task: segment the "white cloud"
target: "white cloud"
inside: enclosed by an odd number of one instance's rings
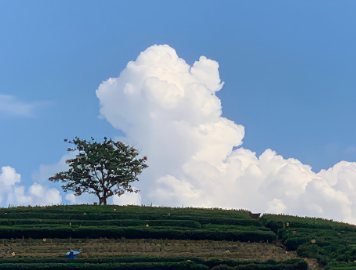
[[[141,197],[139,193],[125,193],[124,195],[120,196],[115,195],[111,197],[108,198],[107,203],[107,204],[124,205],[141,205]],[[95,203],[99,204],[99,200],[97,196],[93,194],[85,193],[79,196],[75,196],[74,193],[68,193],[64,198],[72,204],[91,204]]]
[[[68,170],[69,168],[68,164],[66,164],[66,160],[70,159],[75,158],[75,157],[77,153],[75,152],[69,152],[64,155],[61,158],[58,163],[46,165],[44,164],[40,164],[39,170],[32,175],[32,179],[36,182],[44,183],[44,182],[48,181],[49,178],[53,176],[57,173],[59,172]]]
[[[79,196],[75,196],[74,193],[68,193],[65,197],[66,200],[68,201],[72,204],[92,204],[95,202],[99,203],[98,202],[98,198],[96,195],[87,193],[83,193],[83,194]],[[110,203],[112,203],[111,200]]]
[[[15,116],[28,117],[30,117],[34,116],[35,110],[39,107],[48,104],[48,102],[24,102],[17,99],[16,97],[9,95],[0,94],[0,114]]]
[[[283,204],[282,200],[274,198],[273,200],[267,203],[268,208],[267,211],[271,213],[280,213],[284,211],[287,207]]]
[[[74,193],[70,193],[66,195],[65,198],[66,200],[70,201],[71,204],[75,204],[76,202],[76,195],[75,197]]]
[[[114,195],[112,198],[112,203],[116,205],[141,205],[141,197],[139,193],[125,193],[124,195],[120,196]]]
[[[348,221],[356,219],[356,163],[341,162],[329,169],[316,173],[308,166],[295,159],[286,159],[269,149],[259,156],[247,149],[241,147],[244,134],[244,127],[222,117],[221,101],[214,94],[224,86],[219,77],[218,63],[203,56],[191,66],[177,56],[175,50],[167,45],[159,46],[155,45],[142,52],[135,61],[130,61],[118,77],[109,79],[100,85],[96,93],[101,105],[100,113],[116,128],[122,130],[126,135],[125,141],[136,146],[148,159],[149,168],[144,172],[138,185],[141,190],[142,203],[159,205],[243,208],[258,212],[280,212],[301,215],[312,215]]]
[[[36,183],[30,186],[26,192],[25,186],[20,186],[19,184],[21,181],[21,175],[17,173],[15,169],[9,166],[1,167],[0,182],[0,206],[17,205],[47,205],[60,204],[62,200],[59,190],[53,188],[49,188]]]
[[[2,172],[0,175],[0,181],[5,188],[11,186],[15,185],[16,183],[20,183],[21,181],[21,175],[17,173],[16,173],[15,169],[9,166],[2,167]]]

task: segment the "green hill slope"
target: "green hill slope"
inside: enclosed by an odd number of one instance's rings
[[[356,226],[354,225],[317,218],[306,218],[284,215],[264,215],[261,219],[263,225],[273,230],[277,235],[279,241],[285,246],[287,250],[297,250],[297,254],[302,257],[315,258],[323,265],[327,265],[326,269],[356,269]]]
[[[40,269],[44,268],[57,269],[306,269],[307,265],[304,258],[315,258],[328,269],[356,269],[356,226],[320,219],[278,215],[264,215],[260,218],[252,215],[249,211],[241,210],[124,206],[101,206],[76,205],[72,206],[24,207],[0,208],[0,239],[3,251],[0,255],[0,269]],[[74,243],[86,249],[76,261],[70,261],[62,256]],[[282,244],[286,250],[275,247]],[[90,250],[95,246],[97,250]]]

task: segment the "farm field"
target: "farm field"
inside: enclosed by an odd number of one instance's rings
[[[28,269],[92,269],[294,269],[342,269],[356,269],[356,226],[317,218],[306,218],[284,215],[255,215],[246,210],[233,210],[161,207],[72,205],[68,206],[34,207],[13,207],[0,209],[0,269],[16,269],[20,267]],[[82,251],[76,260],[68,260],[64,254],[71,249]]]
[[[317,218],[303,217],[305,218],[287,215],[272,215],[266,214],[261,219],[262,223],[267,227],[271,228],[277,235],[279,243],[283,244],[287,250],[297,251],[297,256],[316,259],[321,265],[325,265],[325,269],[356,269],[356,226],[350,224]]]
[[[224,241],[202,241],[180,240],[144,239],[47,239],[45,241],[38,239],[18,239],[8,240],[4,239],[0,241],[0,258],[7,258],[16,257],[20,258],[27,257],[64,257],[65,253],[71,248],[75,250],[81,249],[83,251],[77,258],[92,258],[118,256],[135,256],[139,255],[144,256],[167,257],[196,257],[212,259],[213,258],[218,259],[222,258],[238,260],[254,260],[258,257],[260,261],[265,261],[272,259],[279,261],[298,258],[296,252],[287,252],[283,249],[273,244]]]

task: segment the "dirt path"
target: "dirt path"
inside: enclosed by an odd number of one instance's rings
[[[114,256],[133,255],[167,257],[181,256],[192,257],[217,258],[228,258],[238,260],[260,260],[265,261],[269,259],[273,259],[277,261],[281,261],[294,258],[298,258],[296,253],[288,252],[273,244],[224,241],[197,241],[138,239],[133,240],[125,239],[60,239],[30,240],[26,239],[10,240],[0,240],[0,257],[20,256],[33,257],[53,257],[64,256],[66,252],[72,249],[77,250],[82,249],[82,257]]]
[[[308,269],[313,270],[323,270],[325,267],[321,265],[317,262],[317,259],[309,258],[304,258],[304,259],[308,264]],[[285,250],[287,249],[279,242],[275,245]],[[294,253],[296,257],[300,258],[297,254],[297,252],[295,251],[289,251],[290,253]]]
[[[228,258],[236,260],[258,260],[265,261],[271,259],[278,261],[282,261],[295,258],[299,258],[295,251],[286,251],[281,244],[277,245],[273,244],[240,242],[216,241],[163,240],[147,239],[48,239],[44,239],[40,240],[36,239],[20,239],[12,240],[0,239],[0,258],[17,256],[26,257],[60,257],[65,256],[65,253],[71,249],[77,250],[82,249],[81,257],[85,258],[94,257],[105,257],[114,256],[133,255],[167,257],[176,257],[174,256],[187,257],[222,258]],[[325,268],[320,266],[315,259],[305,258],[310,270],[321,270]]]
[[[308,269],[315,270],[321,270],[325,268],[326,267],[324,267],[318,263],[316,259],[306,258],[305,259],[305,260],[308,264]]]

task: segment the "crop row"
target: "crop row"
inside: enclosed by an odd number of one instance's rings
[[[70,226],[74,228],[78,226],[97,226],[95,227],[104,226],[114,226],[118,227],[139,226],[145,226],[149,223],[149,226],[159,226],[182,227],[197,228],[201,228],[202,226],[199,222],[191,220],[137,220],[133,219],[125,220],[73,220],[39,219],[0,219],[0,229],[7,228],[4,226],[21,226],[25,228],[30,226],[43,227],[57,226],[60,227],[61,225]]]
[[[38,207],[20,207],[0,208],[0,218],[3,218],[7,215],[23,215],[30,214],[28,215],[53,214],[61,214],[65,213],[68,214],[83,215],[83,213],[101,215],[116,213],[118,215],[131,215],[135,216],[156,215],[167,215],[168,213],[180,216],[186,216],[184,215],[193,216],[208,217],[215,216],[216,218],[228,216],[232,218],[243,219],[250,219],[249,212],[245,210],[231,210],[213,209],[183,208],[161,207],[122,206],[118,206],[112,205],[102,206],[80,205],[62,205],[58,206]]]
[[[131,227],[118,228],[112,227],[101,227],[97,228],[93,227],[81,227],[76,229],[57,227],[52,228],[39,228],[17,229],[16,228],[0,229],[0,238],[6,239],[17,238],[32,238],[34,239],[49,238],[115,238],[142,239],[146,238],[155,239],[179,239],[202,240],[222,240],[233,241],[270,242],[274,240],[276,236],[272,231],[260,230],[245,230],[232,229],[228,231],[201,229],[197,229],[169,227],[156,227],[151,228]]]
[[[6,231],[11,230],[19,230],[23,231],[30,230],[42,230],[46,229],[49,230],[53,230],[70,229],[75,231],[79,229],[84,229],[95,230],[102,229],[106,230],[125,229],[136,229],[157,230],[174,230],[189,231],[193,229],[203,229],[201,230],[216,232],[214,231],[225,232],[235,231],[246,232],[257,232],[261,231],[266,232],[271,232],[270,228],[262,227],[246,226],[224,225],[210,224],[200,225],[199,223],[189,222],[189,221],[185,223],[171,224],[163,222],[156,223],[154,222],[150,222],[136,226],[115,226],[115,224],[106,225],[90,226],[74,225],[42,224],[30,224],[18,225],[6,226],[4,225],[0,226],[0,231],[2,230]]]
[[[294,270],[299,269],[303,270],[308,268],[305,260],[291,260],[280,262],[278,262],[271,260],[264,262],[247,261],[225,260],[216,259],[206,260],[199,258],[170,258],[164,257],[160,258],[154,257],[133,257],[131,258],[114,258],[90,259],[78,260],[74,262],[63,261],[63,259],[53,259],[46,262],[42,262],[38,260],[25,260],[14,263],[7,261],[0,264],[0,269],[4,270],[7,269],[54,269],[58,270],[65,269],[145,269],[173,269],[177,270],[182,269],[202,269],[206,270],[211,269],[282,269]]]
[[[59,215],[50,215],[46,214],[36,218],[32,217],[28,218],[21,216],[17,218],[0,218],[0,225],[6,225],[11,226],[15,225],[36,224],[66,224],[90,226],[106,225],[125,226],[132,226],[146,224],[149,222],[153,224],[163,224],[173,226],[181,226],[186,223],[188,227],[199,227],[204,224],[234,225],[249,226],[253,226],[262,227],[261,223],[257,220],[247,219],[238,219],[227,217],[222,218],[208,217],[198,217],[180,216],[176,217],[172,216],[167,217],[157,216],[145,216],[145,218],[141,217],[137,218],[121,216],[99,216],[101,215],[93,216],[89,216],[85,215],[81,216],[63,214]]]
[[[328,269],[337,269],[341,265],[347,265],[356,260],[356,226],[344,223],[334,222],[329,220],[313,218],[305,218],[281,215],[264,215],[262,219],[262,224],[278,233],[278,239],[285,245],[288,250],[297,250],[297,254],[302,257],[316,258],[320,264],[328,265]],[[355,269],[356,265],[352,265],[352,269]]]
[[[116,239],[51,239],[47,238],[45,242],[43,239],[4,239],[0,240],[0,260],[5,261],[14,262],[14,260],[26,258],[61,258],[71,248],[75,250],[81,249],[82,251],[78,258],[103,258],[108,257],[115,258],[123,258],[123,256],[133,256],[176,257],[203,258],[208,259],[217,258],[222,259],[255,260],[266,261],[273,258],[277,261],[283,261],[296,258],[296,254],[292,252],[287,253],[282,248],[278,247],[271,243],[228,241],[214,241],[202,240],[198,241],[188,240],[145,239],[128,239],[124,238]]]
[[[320,218],[302,217],[287,215],[280,215],[264,214],[261,219],[263,225],[269,227],[275,231],[279,229],[286,228],[286,227],[301,228],[327,229],[342,231],[352,231],[356,232],[356,226],[349,224]]]

